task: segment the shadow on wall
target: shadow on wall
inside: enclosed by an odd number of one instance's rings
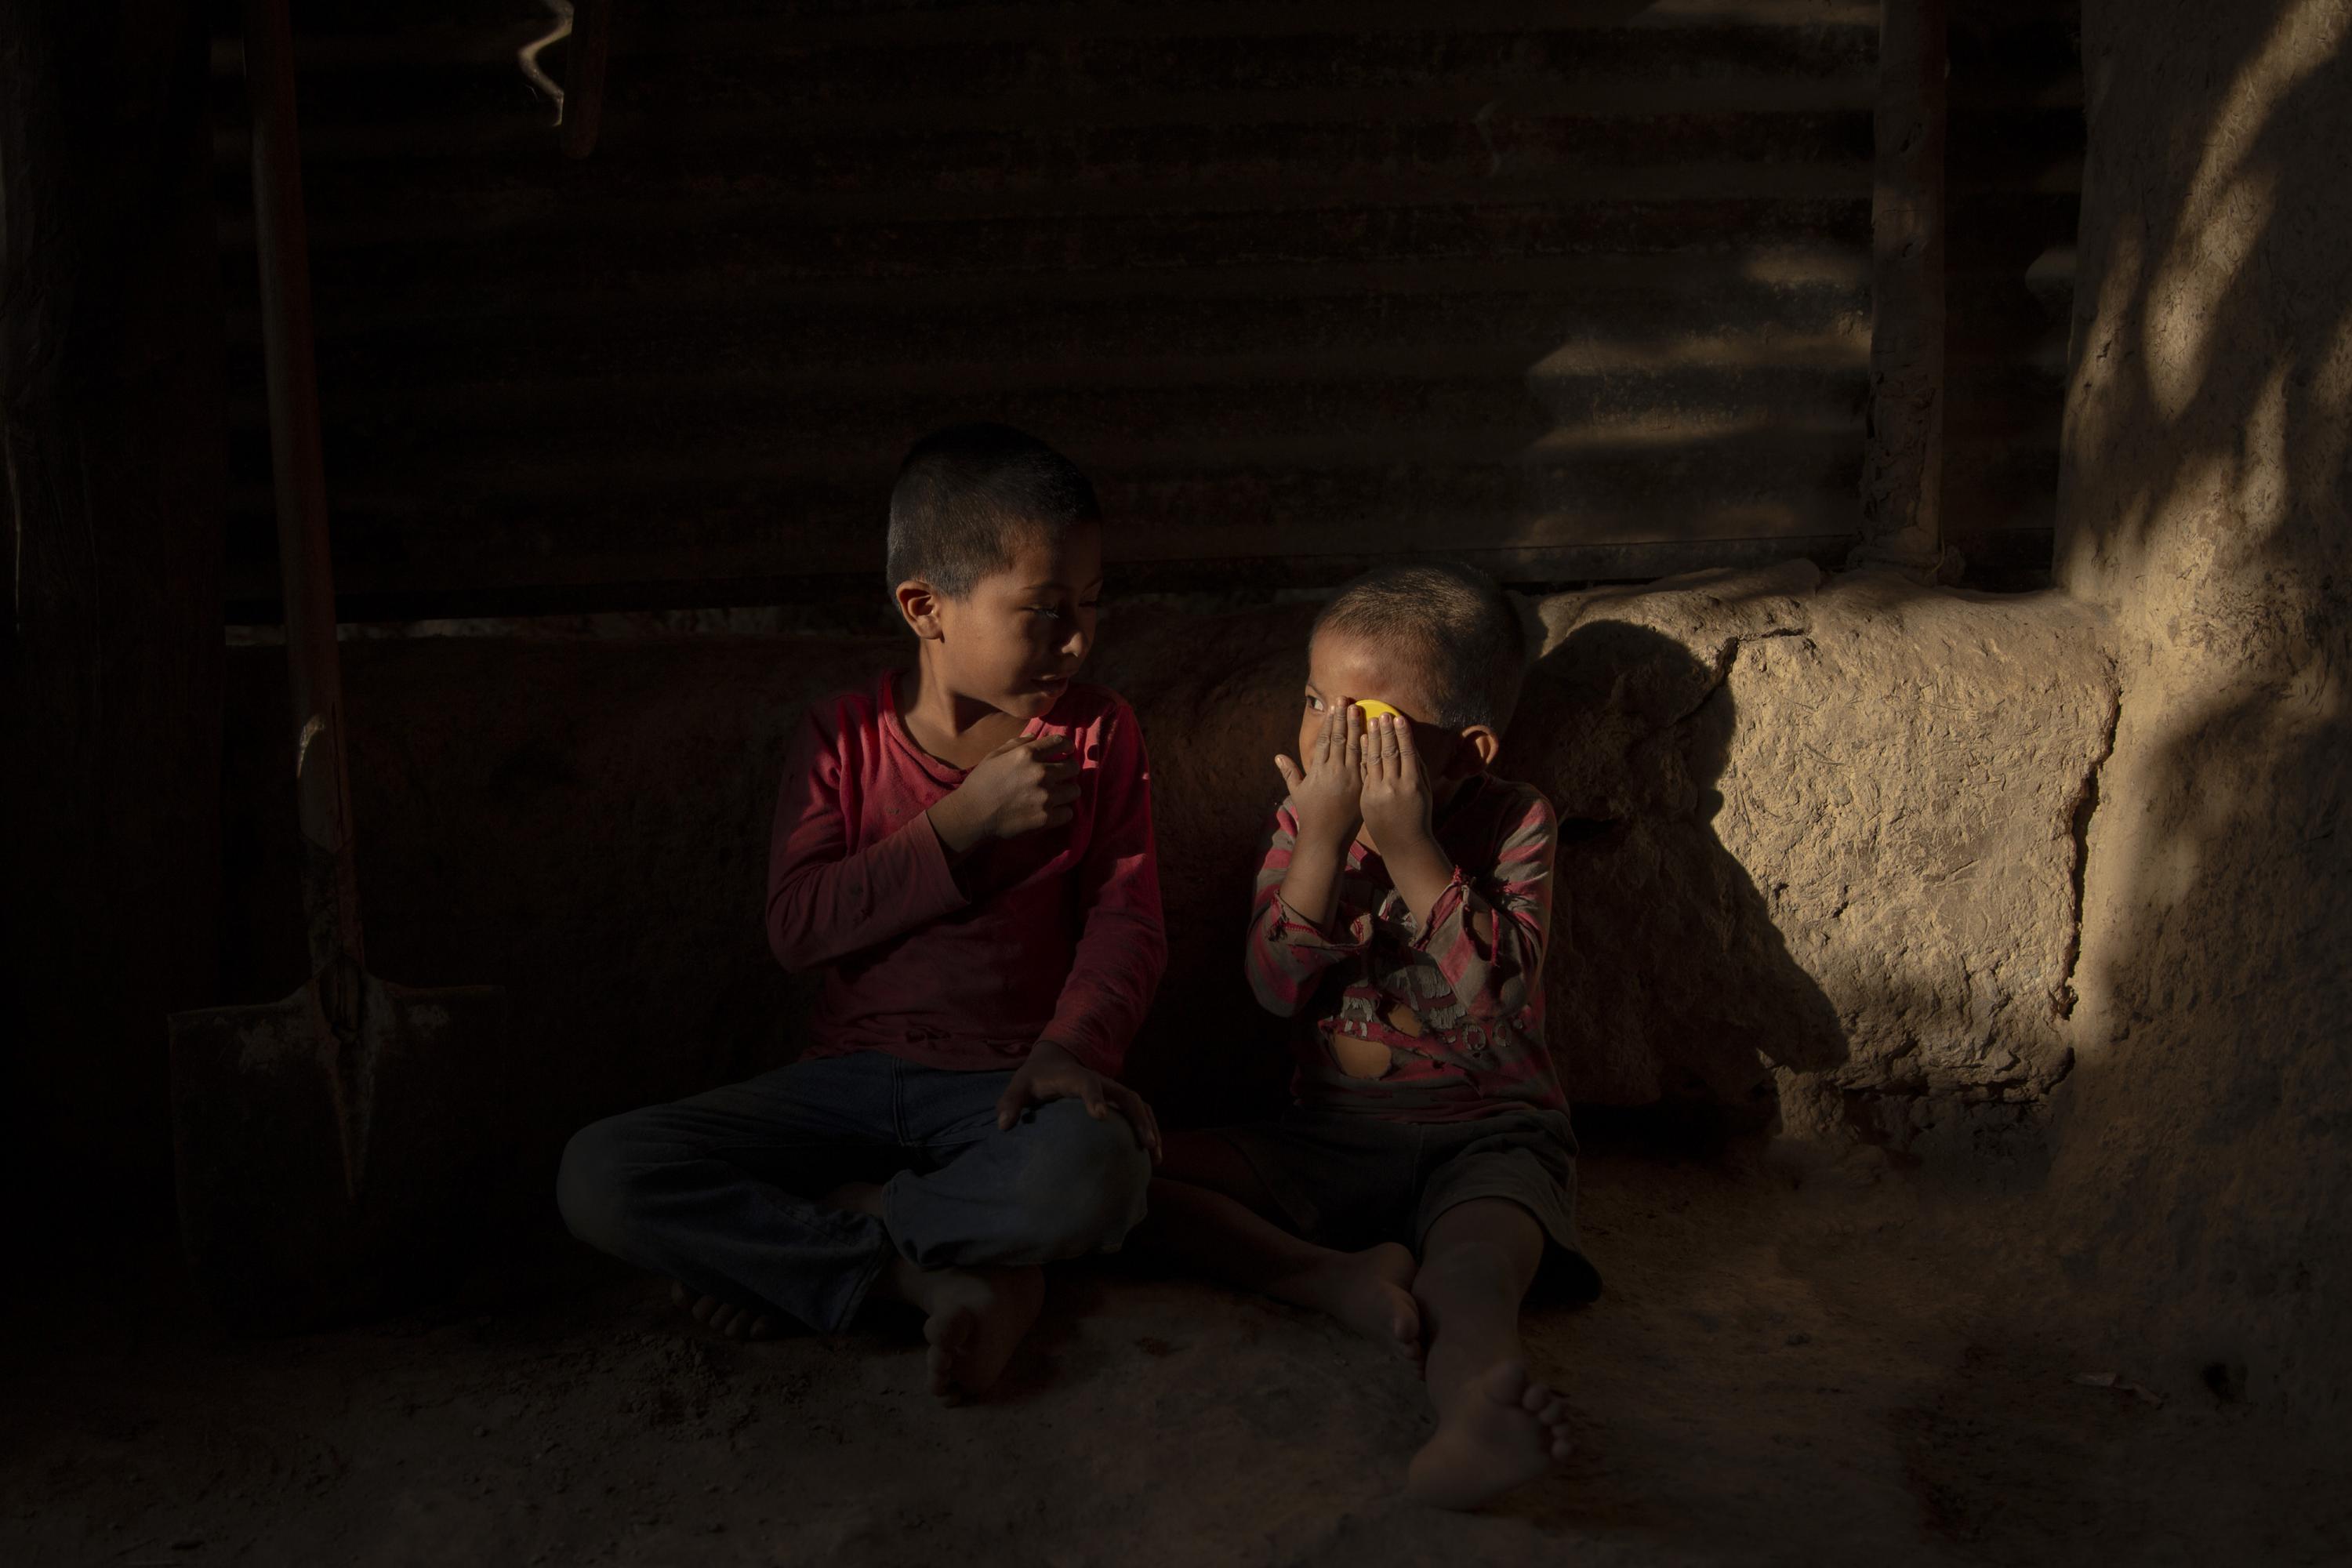
[[[1737,713],[1728,683],[1677,640],[1645,626],[1598,618],[1580,625],[1531,668],[1502,768],[1550,794],[1560,819],[1559,898],[1547,980],[1549,1030],[1573,1099],[1589,1099],[1601,1081],[1617,1103],[1654,1101],[1723,1132],[1770,1127],[1780,1106],[1774,1068],[1822,1072],[1846,1061],[1846,1042],[1834,1006],[1790,953],[1762,893],[1712,826],[1725,801],[1717,786],[1730,754]]]
[[[2352,712],[2352,215],[2342,199],[2344,148],[2352,144],[2352,3],[2314,0],[2233,6],[2092,0],[2085,12],[2092,132],[2066,436],[2059,564],[2066,586],[2114,614],[2126,694],[2114,757],[2103,779],[2086,870],[2079,1070],[2063,1110],[2056,1192],[2074,1208],[2068,1275],[2190,1377],[2315,1415],[2352,1404],[2352,1357],[2336,1312],[2352,1283],[2352,973],[2343,950],[2352,912],[2352,841],[2343,818]]]
[[[1226,616],[1202,617],[1146,609],[1108,617],[1088,675],[1127,697],[1140,720],[1151,758],[1154,822],[1168,929],[1169,967],[1157,999],[1130,1051],[1126,1076],[1171,1127],[1228,1123],[1274,1114],[1286,1098],[1289,1067],[1284,1023],[1258,1005],[1240,962],[1255,881],[1269,822],[1284,794],[1273,757],[1294,750],[1308,633],[1318,605],[1305,604]]]
[[[1644,626],[1598,618],[1580,626],[1532,667],[1499,771],[1543,789],[1559,813],[1559,903],[1546,972],[1549,1037],[1572,1100],[1656,1108],[1702,1137],[1771,1125],[1781,1100],[1775,1068],[1817,1074],[1846,1061],[1845,1037],[1833,1005],[1790,954],[1762,893],[1712,827],[1737,717],[1725,679],[1679,641]],[[1255,1005],[1238,958],[1267,821],[1282,794],[1271,757],[1292,748],[1311,605],[1205,620],[1178,616],[1123,617],[1098,654],[1097,676],[1133,700],[1150,737],[1171,949],[1169,978],[1130,1057],[1129,1078],[1171,1125],[1201,1125],[1273,1113],[1287,1091],[1284,1025]],[[1217,649],[1214,669],[1202,668],[1201,648]]]

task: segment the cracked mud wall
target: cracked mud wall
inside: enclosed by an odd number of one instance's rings
[[[2054,1190],[2072,1217],[2063,1262],[2075,1287],[2167,1358],[2173,1374],[2321,1420],[2352,1398],[2352,1346],[2342,1334],[2342,1304],[2352,1283],[2352,828],[2343,812],[2352,724],[2352,207],[2344,201],[2343,152],[2352,144],[2352,0],[2270,0],[2222,7],[2186,0],[2088,0],[2084,32],[2091,139],[2066,432],[2058,569],[2067,589],[2112,615],[2126,698],[2090,822],[2074,1036],[2080,1066],[2061,1097]]]
[[[1560,967],[1553,1000],[1562,1017],[1581,1023],[1570,1072],[1580,1099],[1623,1104],[1677,1098],[1780,1114],[1783,1131],[1824,1142],[1855,1139],[1914,1153],[1998,1152],[2035,1129],[2045,1095],[2070,1068],[2066,1016],[2075,940],[2078,806],[2114,733],[2118,692],[2098,616],[2054,594],[2003,597],[1917,587],[1886,573],[1830,577],[1801,564],[1551,598],[1540,606],[1548,649],[1522,720],[1535,754],[1518,760],[1584,835],[1562,858],[1580,883],[1570,960]]]
[[[2044,1093],[2068,1066],[2060,1014],[2074,942],[2076,805],[2114,726],[2115,685],[2096,616],[2059,595],[1993,599],[1866,574],[1829,579],[1802,563],[1542,600],[1544,648],[1507,742],[1504,769],[1543,786],[1561,814],[1563,910],[1548,973],[1552,1041],[1581,1105],[1681,1105],[1710,1120],[1925,1153],[2032,1134]],[[502,982],[513,990],[521,1063],[545,1090],[516,1112],[520,1172],[588,1116],[747,1074],[791,1057],[802,995],[766,954],[758,922],[775,765],[803,706],[906,652],[892,637],[704,638],[561,642],[488,638],[363,641],[346,645],[362,882],[377,971],[415,983]],[[1277,1104],[1287,1075],[1279,1024],[1253,1005],[1236,961],[1255,863],[1280,785],[1271,758],[1294,745],[1310,604],[1213,616],[1138,607],[1112,617],[1089,672],[1133,701],[1149,737],[1171,937],[1169,980],[1131,1058],[1131,1078],[1179,1124],[1258,1114]],[[287,773],[278,651],[251,647],[231,659],[231,995],[275,997],[299,981],[301,945],[279,781]]]

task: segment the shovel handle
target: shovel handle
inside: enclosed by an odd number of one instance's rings
[[[244,0],[246,71],[252,118],[252,169],[263,332],[286,642],[297,743],[297,781],[303,856],[303,889],[313,969],[355,982],[329,987],[329,995],[356,1006],[363,959],[324,479],[288,0]]]

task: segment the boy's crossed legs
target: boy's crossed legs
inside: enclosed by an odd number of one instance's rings
[[[557,1192],[567,1223],[579,1237],[638,1266],[672,1276],[699,1317],[734,1331],[761,1325],[772,1310],[827,1331],[845,1329],[871,1293],[905,1301],[925,1313],[931,1392],[949,1400],[980,1394],[992,1384],[1034,1318],[1043,1296],[1038,1264],[1116,1248],[1140,1214],[1150,1163],[1124,1119],[1093,1120],[1078,1101],[1051,1100],[1000,1131],[995,1110],[1011,1073],[957,1073],[922,1068],[875,1052],[804,1062],[685,1100],[610,1118],[581,1131],[566,1150]]]
[[[1445,1207],[1427,1227],[1420,1258],[1393,1240],[1352,1252],[1323,1247],[1300,1237],[1273,1217],[1283,1209],[1246,1157],[1217,1133],[1171,1136],[1161,1176],[1151,1184],[1150,1215],[1141,1233],[1151,1244],[1229,1283],[1326,1312],[1423,1367],[1439,1428],[1411,1461],[1405,1491],[1413,1500],[1445,1508],[1473,1509],[1538,1476],[1569,1453],[1564,1400],[1528,1373],[1518,1329],[1519,1308],[1544,1259],[1547,1233],[1529,1210],[1507,1196],[1473,1196]]]
[[[871,1293],[914,1308],[925,1317],[929,1392],[944,1402],[960,1403],[992,1387],[1037,1316],[1043,1301],[1043,1269],[1035,1265],[981,1268],[924,1268],[894,1255],[873,1281]],[[672,1300],[699,1321],[733,1338],[758,1341],[769,1338],[774,1325],[762,1309],[740,1306],[717,1295],[690,1293],[682,1281],[673,1281]],[[824,1197],[825,1206],[882,1219],[882,1185],[877,1182],[847,1183]]]

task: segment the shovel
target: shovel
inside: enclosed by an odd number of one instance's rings
[[[287,0],[246,0],[246,67],[253,110],[253,176],[276,502],[296,746],[296,782],[311,979],[282,1002],[182,1013],[170,1019],[174,1151],[182,1241],[199,1284],[241,1326],[289,1331],[372,1311],[429,1272],[468,1208],[478,1211],[501,1156],[491,1120],[507,1109],[491,1070],[504,1055],[506,997],[495,987],[415,988],[383,982],[365,968],[324,490]]]

